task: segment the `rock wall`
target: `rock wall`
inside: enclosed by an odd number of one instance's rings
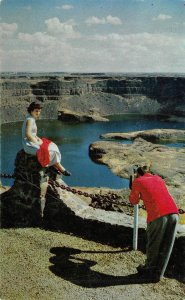
[[[31,155],[25,154],[24,150],[21,150],[17,155],[15,161],[15,167],[14,174],[16,178],[13,185],[10,189],[1,195],[1,223],[2,227],[13,227],[36,226],[40,226],[41,222],[41,216],[40,193],[40,184],[42,176],[41,172],[42,168],[40,164],[38,164],[36,157]]]
[[[14,78],[3,78],[1,81],[1,90],[2,122],[17,121],[22,120],[26,108],[31,101],[38,100],[44,103],[45,110],[42,115],[42,118],[57,118],[57,111],[60,109],[66,109],[89,113],[89,110],[96,109],[101,111],[101,115],[120,113],[153,113],[151,114],[164,113],[181,115],[185,115],[185,77],[150,76],[116,77],[102,77],[84,76],[80,75],[75,77],[71,76],[56,77],[42,78],[44,77],[30,78],[24,78],[20,77]]]

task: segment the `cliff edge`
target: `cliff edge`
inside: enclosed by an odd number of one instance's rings
[[[35,76],[5,77],[1,78],[1,108],[2,115],[1,117],[2,123],[21,121],[24,117],[28,104],[35,100],[43,102],[44,106],[42,118],[54,119],[58,118],[58,112],[66,109],[76,113],[91,115],[96,112],[100,116],[129,113],[146,114],[171,114],[181,116],[185,116],[185,76],[174,77],[162,76],[108,76],[84,76],[82,75],[74,76],[51,77],[33,77]]]

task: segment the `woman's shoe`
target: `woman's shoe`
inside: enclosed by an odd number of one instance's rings
[[[66,170],[61,173],[65,176],[71,176],[71,173],[68,171]]]

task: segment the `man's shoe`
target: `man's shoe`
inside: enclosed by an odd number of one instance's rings
[[[159,282],[162,278],[159,278],[161,277],[157,275],[159,274],[155,274],[155,273],[150,276],[151,281],[149,282],[155,283]]]
[[[156,283],[160,281],[161,278],[160,277],[159,271],[155,268],[157,267],[149,267],[145,265],[139,265],[137,268],[138,273],[144,278],[146,278],[147,281],[152,283]]]
[[[138,273],[146,273],[151,269],[145,265],[139,265],[137,268]]]

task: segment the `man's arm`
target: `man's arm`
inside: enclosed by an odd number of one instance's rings
[[[135,205],[136,204],[138,204],[140,200],[140,196],[139,183],[138,185],[137,181],[134,180],[132,185],[132,189],[130,194],[129,197],[130,202]]]

